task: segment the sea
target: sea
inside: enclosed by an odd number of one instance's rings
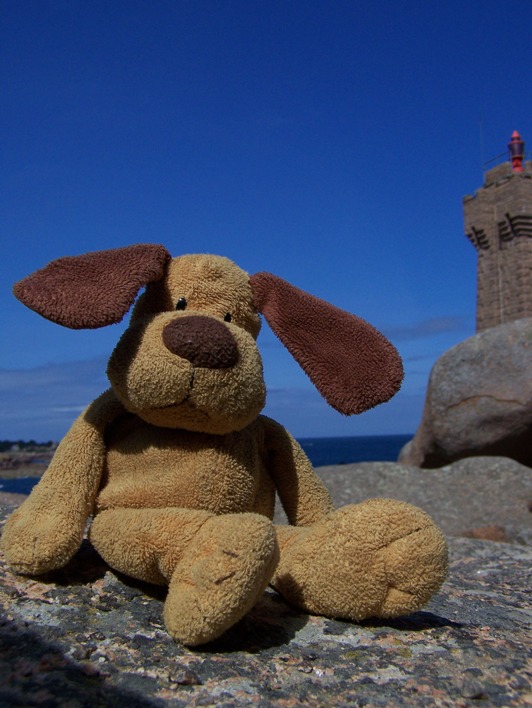
[[[339,437],[303,438],[298,440],[314,467],[337,465],[369,461],[396,461],[401,449],[413,436],[409,435],[389,435],[385,436],[361,436]],[[28,477],[14,479],[0,479],[0,492],[12,492],[28,494],[40,478]]]

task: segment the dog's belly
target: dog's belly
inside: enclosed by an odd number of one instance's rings
[[[265,469],[262,429],[259,423],[254,423],[242,431],[223,436],[210,435],[155,427],[141,421],[128,413],[113,423],[107,434],[107,452],[106,468],[96,503],[96,511],[112,508],[144,508],[177,507],[209,510],[216,514],[253,511],[272,517],[275,499],[275,488]]]

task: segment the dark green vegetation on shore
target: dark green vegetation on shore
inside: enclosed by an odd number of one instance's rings
[[[58,443],[54,441],[37,442],[33,439],[29,441],[17,440],[0,440],[0,452],[39,452],[53,450],[56,448]]]

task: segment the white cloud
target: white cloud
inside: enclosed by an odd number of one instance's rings
[[[429,318],[407,325],[386,328],[384,332],[388,338],[394,341],[405,341],[436,336],[446,334],[456,334],[454,333],[467,334],[470,330],[470,325],[469,318],[464,316],[440,316],[442,317]]]
[[[56,440],[63,436],[80,412],[109,385],[105,375],[106,361],[104,358],[85,361],[51,364],[31,369],[10,370],[0,369],[0,439],[17,439]]]
[[[0,439],[59,440],[67,431],[80,412],[109,385],[105,375],[106,363],[105,357],[94,360],[54,364],[26,370],[0,370]],[[344,416],[332,409],[308,382],[308,386],[290,386],[269,388],[265,413],[282,423],[297,437],[315,437],[361,435],[378,435],[410,433],[416,429],[423,403],[424,392],[399,392],[391,401],[358,416]]]
[[[401,391],[388,402],[359,415],[345,416],[339,413],[329,406],[315,389],[309,386],[309,388],[278,388],[269,390],[264,413],[281,423],[296,437],[314,437],[409,434],[415,432],[419,422],[424,400],[424,391],[417,393],[406,393]]]
[[[55,406],[51,408],[52,412],[57,413],[65,413],[69,414],[72,413],[78,415],[83,411],[86,406],[79,405],[77,406]]]

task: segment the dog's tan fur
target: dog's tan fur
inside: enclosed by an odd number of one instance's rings
[[[397,616],[420,608],[440,585],[446,574],[446,541],[427,515],[412,506],[388,500],[375,500],[334,511],[329,496],[300,447],[283,427],[260,414],[265,398],[261,359],[256,343],[260,322],[257,306],[273,276],[251,278],[226,258],[210,256],[184,256],[170,260],[159,246],[150,282],[135,306],[129,326],[109,359],[108,374],[112,387],[88,407],[65,436],[42,480],[6,524],[1,544],[9,562],[18,572],[34,575],[64,566],[80,546],[87,519],[92,516],[90,541],[113,568],[140,579],[170,586],[163,617],[173,638],[193,646],[218,637],[247,612],[270,582],[292,603],[311,612],[357,620],[370,616]],[[102,295],[102,312],[90,323],[68,294],[60,305],[42,292],[59,292],[57,272],[63,284],[72,280],[71,267],[82,273],[88,262],[64,259],[19,286],[17,296],[44,315],[69,326],[98,326],[121,316],[132,295],[125,293],[118,315]],[[353,348],[354,368],[358,348],[364,361],[365,336],[376,359],[376,380],[399,375],[379,373],[383,361],[393,360],[390,347],[365,324],[357,320]],[[297,339],[292,330],[301,324],[278,325],[278,334],[310,374],[321,389],[328,389],[311,358],[299,353],[319,313],[310,311],[313,322]],[[272,523],[276,491],[291,525],[275,528]],[[128,259],[151,258],[156,247],[141,247],[148,250],[123,250]],[[99,275],[108,256],[96,256],[89,266]],[[260,307],[276,328],[274,306],[267,303]],[[339,382],[350,381],[345,372],[339,372]],[[283,281],[281,292],[293,292]],[[207,351],[212,332],[213,351]],[[202,343],[192,341],[196,331]],[[175,351],[167,342],[177,340]]]

